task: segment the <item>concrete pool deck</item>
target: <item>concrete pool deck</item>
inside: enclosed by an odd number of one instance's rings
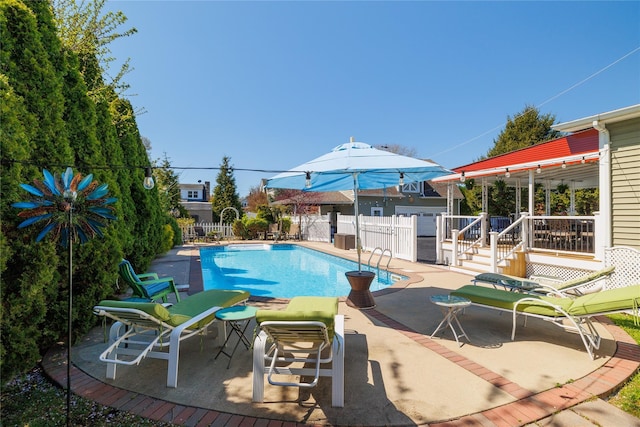
[[[183,341],[177,389],[166,388],[166,362],[154,359],[144,360],[136,367],[119,367],[116,380],[105,379],[106,366],[96,358],[105,348],[102,328],[96,328],[73,349],[72,388],[75,393],[104,404],[149,418],[184,425],[338,425],[381,426],[385,425],[478,426],[550,425],[593,426],[640,426],[639,420],[598,399],[619,387],[640,366],[640,349],[628,335],[605,319],[596,325],[604,340],[595,360],[589,358],[578,336],[536,319],[530,319],[526,328],[519,327],[514,341],[510,341],[511,317],[475,307],[467,309],[460,319],[471,340],[459,348],[450,333],[428,338],[442,318],[441,310],[429,302],[429,296],[448,292],[470,282],[470,277],[438,266],[392,260],[390,267],[420,279],[397,291],[393,289],[375,294],[376,307],[368,310],[354,309],[341,302],[339,310],[345,317],[345,408],[331,408],[330,380],[322,379],[317,387],[309,391],[271,386],[265,386],[265,403],[251,403],[252,356],[240,346],[228,370],[226,358],[213,359],[218,349],[208,337]],[[197,246],[182,246],[155,260],[150,270],[189,286],[184,295],[198,292],[202,285]],[[62,349],[52,349],[43,362],[45,372],[66,387],[66,355]],[[304,245],[353,259],[356,252],[339,250],[327,244],[305,242]],[[250,301],[255,306],[283,306],[287,301]]]

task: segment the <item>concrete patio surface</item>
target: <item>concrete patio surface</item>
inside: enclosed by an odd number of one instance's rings
[[[410,425],[455,426],[471,425],[486,426],[640,426],[640,421],[597,398],[618,389],[640,366],[640,349],[628,335],[605,318],[596,324],[603,340],[594,360],[589,359],[579,336],[537,319],[529,319],[526,327],[518,326],[515,340],[511,342],[511,315],[474,307],[467,308],[459,318],[470,339],[459,346],[448,331],[433,338],[428,338],[442,318],[442,311],[428,300],[433,294],[445,294],[469,282],[470,276],[450,271],[445,267],[394,260],[390,264],[391,269],[411,277],[410,283],[403,282],[375,294],[376,308],[359,311],[340,302],[338,311],[345,316],[345,408],[332,408],[330,379],[321,378],[317,387],[307,390],[265,385],[265,403],[252,403],[252,353],[240,345],[228,369],[225,355],[214,360],[219,345],[213,334],[189,339],[182,342],[177,389],[166,388],[167,362],[150,358],[133,367],[119,367],[115,381],[105,379],[106,364],[98,361],[98,356],[106,347],[103,328],[97,327],[72,349],[72,388],[75,393],[105,404],[150,418],[185,425],[258,425],[280,426],[300,424],[350,426],[401,426]],[[198,246],[182,246],[155,260],[150,270],[162,276],[171,276],[183,286],[184,297],[202,290]],[[63,349],[53,349],[43,363],[48,374],[62,385],[66,385],[66,356]],[[355,252],[336,249],[328,244],[303,242],[307,246],[355,260]],[[262,299],[248,303],[260,307],[283,307],[287,301]]]

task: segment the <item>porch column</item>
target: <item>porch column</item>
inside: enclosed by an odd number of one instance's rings
[[[454,189],[453,186],[456,185],[451,182],[448,182],[447,187],[447,215],[454,215],[453,205],[454,201],[454,198],[453,193]]]
[[[535,181],[533,168],[528,171],[528,211],[531,215],[535,215]]]
[[[574,180],[572,180],[570,184],[570,202],[569,215],[576,215],[575,196],[575,190],[576,184]]]
[[[612,246],[612,239],[611,174],[610,134],[604,125],[597,120],[593,122],[593,127],[599,131],[599,219],[601,224],[600,228],[602,236],[596,235],[595,248],[595,256],[599,259],[604,259],[604,249]]]
[[[550,203],[550,192],[551,190],[550,185],[550,181],[549,180],[545,180],[544,187],[545,185],[545,215],[549,216],[550,214],[551,216]]]
[[[486,178],[482,178],[482,212],[487,212],[488,214],[488,185],[487,180]]]
[[[518,179],[516,179],[516,191],[515,195],[516,205],[516,210],[514,218],[514,221],[518,217],[520,216],[521,208],[521,192],[522,188],[521,187],[521,181],[518,177]]]

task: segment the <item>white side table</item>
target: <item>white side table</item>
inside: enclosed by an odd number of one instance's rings
[[[432,303],[438,306],[442,309],[444,315],[443,319],[431,335],[432,339],[440,329],[444,329],[448,326],[451,330],[458,345],[461,346],[459,338],[465,337],[470,343],[470,339],[462,327],[456,315],[465,308],[471,305],[471,300],[462,297],[449,295],[434,295],[430,297]],[[454,320],[457,325],[461,333],[459,335],[453,324]]]

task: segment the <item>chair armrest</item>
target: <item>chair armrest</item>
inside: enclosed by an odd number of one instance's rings
[[[158,273],[144,273],[142,274],[137,274],[138,278],[142,281],[151,280],[158,280],[159,278],[157,274]]]
[[[185,329],[187,329],[197,323],[209,316],[215,313],[223,307],[214,306],[174,328],[172,332],[171,331],[171,336],[178,339]],[[209,324],[215,321],[215,315],[212,320]],[[197,330],[193,332],[198,332]]]

